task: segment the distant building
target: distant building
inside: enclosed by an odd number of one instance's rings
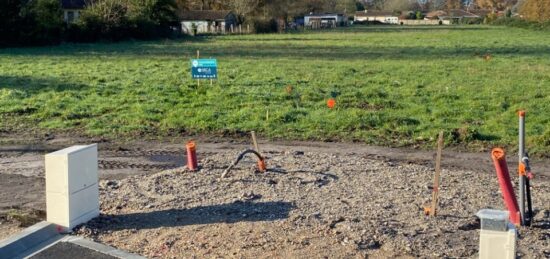
[[[476,15],[482,17],[480,18],[484,18],[487,17],[491,12],[492,14],[492,10],[484,9],[478,9],[474,10],[466,10],[469,12]]]
[[[222,33],[231,32],[232,28],[235,32],[237,29],[237,16],[230,11],[197,10],[193,10],[191,11],[182,11],[179,15],[181,23],[181,29],[184,34],[194,35],[204,33]]]
[[[315,29],[322,28],[333,28],[338,26],[342,26],[346,25],[346,20],[344,14],[329,13],[321,14],[314,14],[304,15],[304,26]]]
[[[471,19],[482,18],[482,16],[463,10],[458,9],[454,9],[452,10],[447,11],[439,10],[430,12],[426,14],[425,19],[432,20],[438,20],[449,21],[452,23],[459,23],[466,19]]]
[[[399,22],[399,16],[390,11],[373,11],[363,10],[365,11],[360,11],[356,12],[354,18],[354,22],[377,22],[387,24],[398,24]]]
[[[86,4],[86,0],[61,0],[61,5],[63,12],[63,17],[64,21],[68,23],[72,23],[78,21],[80,17],[81,11],[85,8]]]

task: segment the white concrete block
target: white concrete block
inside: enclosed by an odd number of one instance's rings
[[[480,233],[479,256],[480,259],[512,259],[516,258],[516,231],[515,227],[510,223],[507,231],[503,231],[481,230]]]
[[[98,165],[97,160],[97,144],[83,146],[74,146],[45,155],[46,181],[47,217],[47,221],[53,223],[60,225],[69,231],[77,225],[85,222],[99,215]]]

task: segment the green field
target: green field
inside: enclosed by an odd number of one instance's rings
[[[527,131],[530,150],[538,156],[550,151],[550,34],[522,29],[484,26],[458,27],[355,27],[331,31],[281,34],[219,36],[157,41],[92,44],[68,44],[52,47],[9,49],[0,49],[0,128],[11,132],[31,128],[40,131],[75,131],[111,137],[166,136],[194,133],[233,136],[254,129],[265,137],[290,139],[359,141],[379,145],[424,147],[433,146],[433,139],[439,130],[446,130],[446,142],[475,149],[500,145],[512,147],[517,143],[517,110],[524,108],[528,111]],[[190,60],[194,55],[199,49],[202,57],[218,58],[220,78],[212,87],[207,80],[198,85],[190,78]],[[326,107],[326,100],[336,94],[337,107],[331,110]]]

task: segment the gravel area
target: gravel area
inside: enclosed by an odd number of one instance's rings
[[[76,234],[134,253],[150,257],[172,258],[215,257],[278,258],[329,257],[333,258],[354,257],[407,258],[476,257],[479,239],[479,222],[474,214],[482,208],[504,208],[495,173],[443,168],[440,191],[440,208],[437,218],[424,216],[423,207],[430,203],[433,167],[386,159],[379,159],[352,152],[327,153],[323,152],[270,150],[266,153],[269,172],[265,173],[256,172],[253,158],[247,158],[234,168],[228,178],[220,179],[221,172],[238,156],[239,150],[229,150],[207,155],[200,161],[201,171],[189,172],[182,167],[153,174],[101,181],[101,216],[76,229]],[[532,181],[532,193],[536,215],[532,228],[519,228],[518,255],[524,258],[550,258],[550,182],[547,177]]]

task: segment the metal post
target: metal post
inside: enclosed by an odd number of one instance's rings
[[[533,214],[532,216],[532,204],[530,188],[530,177],[525,177],[525,174],[524,174],[525,180],[524,178],[525,184],[527,209],[525,213],[526,214],[525,223],[526,226],[531,226]],[[531,174],[531,170],[528,155],[526,154],[522,161],[523,161],[524,165],[524,173],[529,173],[530,174]]]
[[[523,158],[525,154],[525,111],[520,111],[519,114],[519,162],[518,167],[523,163]],[[525,177],[520,171],[519,178],[519,206],[521,221],[521,225],[524,226],[525,224]]]

